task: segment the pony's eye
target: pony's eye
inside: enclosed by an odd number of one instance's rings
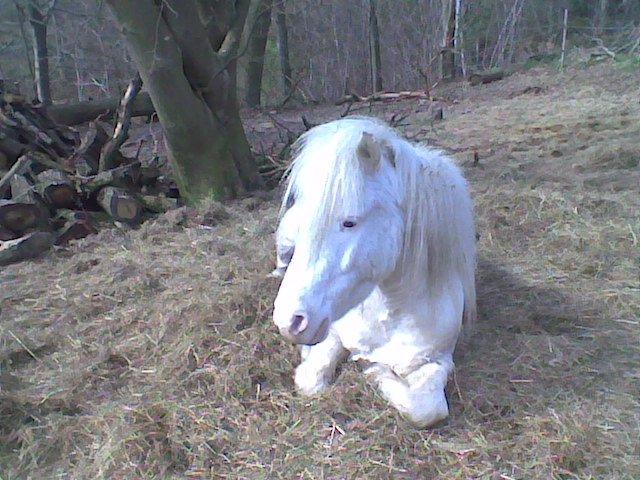
[[[355,227],[356,224],[357,223],[351,220],[345,220],[344,222],[343,220],[342,226],[345,228],[351,228]]]

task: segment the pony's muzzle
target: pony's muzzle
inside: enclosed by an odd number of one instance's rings
[[[286,324],[279,326],[280,333],[295,344],[313,345],[322,341],[327,337],[330,323],[328,318],[323,320],[319,326],[315,331],[311,328],[308,315],[304,312],[296,312]]]

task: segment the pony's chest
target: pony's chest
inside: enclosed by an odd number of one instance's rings
[[[350,351],[352,360],[362,359],[372,362],[383,363],[392,367],[397,373],[401,374],[410,370],[418,357],[428,356],[432,348],[426,340],[421,327],[413,318],[404,317],[392,318],[377,288],[367,300],[336,322],[333,327],[339,336],[344,347]]]

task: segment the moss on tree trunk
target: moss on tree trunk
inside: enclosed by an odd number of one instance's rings
[[[231,198],[246,190],[256,188],[262,185],[239,115],[235,90],[235,57],[237,45],[232,39],[241,25],[230,25],[227,37],[219,51],[215,51],[210,42],[210,36],[201,22],[194,2],[187,0],[168,0],[158,5],[152,0],[107,0],[117,19],[164,129],[167,147],[181,193],[190,204],[209,197],[221,200]],[[235,21],[240,22],[247,13],[245,8],[235,12]]]

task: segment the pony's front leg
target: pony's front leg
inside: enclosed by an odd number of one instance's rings
[[[384,398],[413,423],[420,427],[428,427],[448,417],[449,411],[445,393],[445,388],[449,374],[453,368],[453,363],[449,358],[442,361],[432,361],[423,365],[403,378],[399,376],[388,366],[377,363],[365,370],[365,374],[374,378]]]
[[[337,367],[339,363],[346,359],[348,352],[343,346],[338,335],[332,329],[327,338],[323,341],[316,345],[310,346],[305,346],[301,348],[302,363],[296,368],[295,377],[295,383],[298,391],[305,395],[313,395],[321,392],[331,383]]]

